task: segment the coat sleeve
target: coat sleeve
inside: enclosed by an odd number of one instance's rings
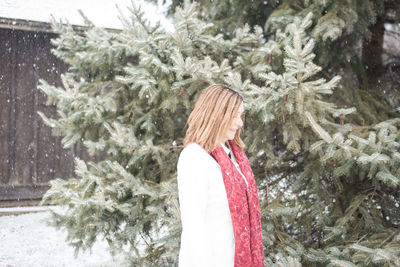
[[[206,248],[206,227],[205,223],[207,200],[207,195],[209,168],[206,156],[204,151],[200,151],[192,147],[193,149],[183,150],[178,160],[177,173],[179,200],[182,226],[181,245],[179,255],[179,267],[189,267],[206,266],[207,253]]]

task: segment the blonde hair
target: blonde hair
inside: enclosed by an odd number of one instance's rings
[[[188,128],[183,142],[184,146],[194,142],[200,145],[209,153],[213,151],[219,144],[224,135],[230,128],[234,118],[238,112],[240,105],[243,101],[243,97],[236,91],[224,85],[219,84],[215,84],[204,89],[196,103],[194,108],[189,117],[187,122]],[[245,146],[240,137],[240,129],[238,129],[233,140],[242,150]]]

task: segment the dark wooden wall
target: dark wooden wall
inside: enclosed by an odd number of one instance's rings
[[[56,108],[45,106],[46,97],[37,87],[39,79],[44,79],[49,83],[61,87],[60,74],[66,71],[67,66],[50,53],[51,48],[50,39],[56,37],[52,33],[6,29],[0,29],[0,200],[11,200],[34,199],[40,198],[48,188],[48,182],[55,178],[67,178],[73,176],[73,157],[76,153],[72,150],[64,150],[60,142],[61,137],[52,137],[50,128],[43,123],[36,111],[42,111],[46,116],[56,118]]]

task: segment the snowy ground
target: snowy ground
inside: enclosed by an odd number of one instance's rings
[[[108,254],[106,241],[97,241],[93,247],[92,252],[79,253],[78,258],[74,258],[74,249],[66,244],[65,239],[67,235],[65,231],[58,231],[46,224],[46,219],[50,217],[50,211],[42,211],[40,212],[8,216],[0,216],[0,266],[3,267],[37,267],[69,266],[78,267],[82,266],[87,267],[95,267],[102,266],[106,267],[117,266],[123,266],[122,260],[114,259]]]

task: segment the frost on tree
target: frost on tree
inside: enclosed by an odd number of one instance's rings
[[[133,5],[130,18],[121,17],[125,29],[120,33],[112,33],[92,25],[83,33],[74,32],[71,26],[54,22],[53,27],[60,35],[54,42],[54,54],[70,65],[69,71],[63,75],[63,88],[57,88],[41,82],[40,89],[48,95],[49,104],[57,105],[59,118],[41,116],[57,135],[61,135],[64,146],[82,145],[93,155],[105,154],[105,159],[95,162],[75,161],[76,180],[54,180],[43,202],[69,206],[66,214],[54,214],[53,223],[68,230],[68,242],[79,250],[89,248],[98,237],[108,241],[112,253],[124,253],[133,266],[163,266],[177,263],[181,228],[180,224],[176,182],[176,165],[185,132],[185,124],[196,98],[203,88],[212,83],[224,83],[245,95],[246,117],[244,138],[259,189],[265,251],[267,266],[317,266],[326,265],[353,266],[357,264],[399,264],[400,236],[395,230],[399,223],[398,194],[400,163],[398,125],[400,121],[395,119],[366,127],[349,123],[346,116],[356,113],[355,109],[336,106],[326,99],[340,83],[340,77],[324,78],[320,75],[321,68],[314,63],[314,40],[310,37],[311,13],[303,18],[297,18],[282,31],[277,31],[275,40],[267,40],[260,27],[251,28],[247,26],[237,29],[232,37],[226,38],[216,32],[215,25],[199,20],[196,5],[186,2],[182,8],[177,8],[174,18],[175,31],[168,33],[159,26],[152,26],[144,19],[141,10]],[[131,57],[138,59],[136,64],[128,63]]]

